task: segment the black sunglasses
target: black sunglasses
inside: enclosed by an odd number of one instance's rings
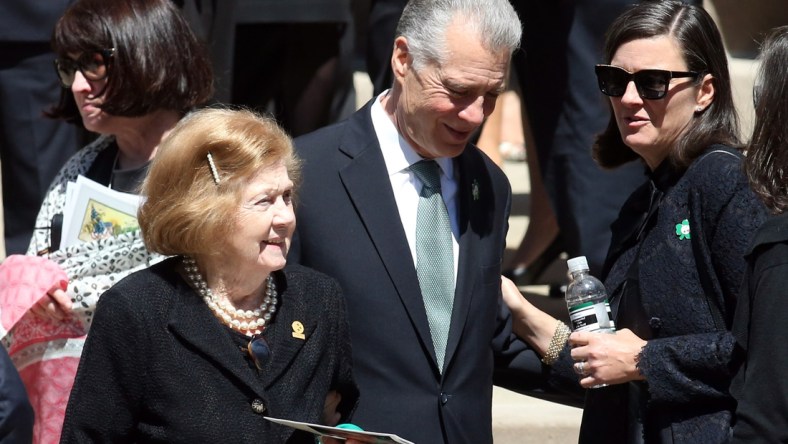
[[[701,73],[689,71],[673,71],[654,69],[645,69],[632,73],[620,67],[609,65],[596,65],[595,70],[600,90],[604,94],[613,97],[620,97],[624,95],[629,82],[634,80],[637,92],[641,98],[648,100],[662,99],[667,93],[671,78],[689,78],[698,79]]]
[[[83,54],[76,60],[66,58],[56,59],[55,64],[56,72],[63,87],[68,88],[72,86],[75,79],[75,74],[78,69],[86,79],[93,81],[103,80],[108,76],[110,62],[115,53],[115,48],[111,48]]]
[[[267,342],[261,334],[256,334],[250,341],[247,346],[247,351],[255,365],[260,370],[262,370],[263,366],[270,358],[271,354],[271,350]]]

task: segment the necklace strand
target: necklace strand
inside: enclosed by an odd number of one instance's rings
[[[236,309],[228,301],[217,298],[210,289],[201,274],[193,258],[185,256],[183,262],[187,277],[217,318],[225,324],[236,330],[249,333],[260,332],[269,324],[276,310],[277,298],[276,286],[272,276],[268,276],[266,282],[266,294],[260,306],[253,310]]]

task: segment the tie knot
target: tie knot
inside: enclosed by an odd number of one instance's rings
[[[436,192],[440,192],[441,188],[440,179],[439,167],[434,160],[422,160],[410,166],[411,171],[420,179],[424,186]]]

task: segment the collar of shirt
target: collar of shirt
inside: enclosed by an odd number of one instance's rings
[[[383,156],[400,216],[415,263],[416,259],[415,243],[416,217],[419,195],[422,187],[421,183],[409,169],[411,165],[423,159],[401,135],[390,117],[386,112],[381,103],[381,98],[389,92],[384,90],[376,99],[371,108],[371,117],[373,125]],[[454,163],[452,158],[434,158],[441,170],[441,194],[446,205],[452,227],[455,263],[455,277],[459,249],[458,240],[459,229],[457,205],[457,195],[458,185],[454,175]]]

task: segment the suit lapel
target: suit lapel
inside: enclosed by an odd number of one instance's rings
[[[412,322],[425,349],[430,350],[434,362],[435,356],[427,319],[416,272],[406,236],[400,222],[400,217],[385,165],[383,155],[375,137],[368,104],[363,111],[355,114],[351,120],[347,133],[340,146],[340,150],[350,157],[349,163],[339,173],[348,195],[353,203],[366,230]]]
[[[473,229],[483,218],[487,209],[477,208],[481,202],[493,202],[493,196],[486,195],[492,192],[491,186],[484,187],[480,184],[489,182],[481,180],[482,172],[476,165],[483,165],[483,158],[474,159],[475,149],[469,145],[458,158],[457,164],[459,170],[457,199],[459,212],[459,252],[458,273],[456,284],[451,323],[445,358],[445,366],[450,363],[460,341],[474,296],[479,291],[474,291],[480,266],[478,262],[479,232]]]
[[[266,338],[272,351],[272,356],[270,361],[264,365],[261,373],[264,387],[269,388],[279,377],[283,373],[287,371],[305,344],[319,327],[316,309],[320,311],[321,307],[308,307],[300,296],[308,289],[298,287],[298,284],[281,278],[281,274],[277,273],[277,288],[279,289],[281,302],[273,322],[267,329]],[[303,326],[303,338],[297,337],[300,330]]]

